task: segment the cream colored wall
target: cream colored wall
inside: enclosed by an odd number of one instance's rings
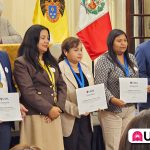
[[[109,1],[113,1],[114,4],[112,9],[114,10],[114,17],[112,21],[113,21],[113,28],[118,28],[123,30],[126,31],[126,0],[111,0]]]
[[[25,31],[26,31],[29,26],[32,25],[32,20],[34,9],[34,5],[35,7],[36,0],[3,0],[4,4],[4,11],[3,16],[7,17],[8,19],[16,30],[23,36]]]
[[[18,32],[23,36],[28,27],[32,25],[32,19],[36,0],[1,0],[4,4],[4,9],[3,16],[7,18]],[[125,30],[126,23],[125,12],[125,4],[126,0],[109,0],[109,5],[110,15],[113,29],[114,28],[119,28]],[[66,0],[67,10],[68,12],[69,32],[71,36],[76,36],[77,27],[78,23],[78,19],[79,13],[78,15],[79,10],[80,0]],[[84,49],[84,56],[83,60],[89,63],[89,66],[91,66],[91,62],[89,57],[86,51]]]

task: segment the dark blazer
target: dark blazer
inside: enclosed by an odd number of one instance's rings
[[[9,93],[16,92],[16,91],[12,78],[12,74],[11,67],[8,55],[5,51],[0,51],[0,62],[2,66],[7,80],[8,90]]]
[[[56,85],[57,89],[57,103],[55,104],[54,102],[54,93],[52,88],[52,84],[50,80],[49,79],[48,74],[43,69],[43,72],[37,72],[37,71],[32,64],[27,61],[26,60],[23,56],[21,56],[15,60],[14,69],[14,76],[19,89],[21,93],[21,101],[25,106],[28,110],[28,111],[27,115],[40,114],[47,115],[49,111],[53,106],[56,105],[62,109],[63,110],[64,110],[66,97],[66,85],[62,78],[61,74],[59,73],[58,69],[53,67],[55,78]]]
[[[6,78],[7,82],[8,90],[9,93],[16,92],[16,90],[13,83],[12,76],[11,67],[10,63],[9,58],[6,52],[2,51],[0,51],[0,62],[4,71]],[[9,148],[10,143],[11,139],[11,125],[13,125],[13,123],[11,122],[2,122],[4,123],[0,123],[0,150],[8,150]]]
[[[147,78],[148,80],[148,85],[150,85],[150,49],[149,51],[150,45],[150,40],[146,41],[142,43],[139,45],[138,46],[136,49],[135,54],[139,69],[139,76],[142,78]],[[140,103],[139,105],[140,107],[145,109],[146,107],[146,109],[150,108],[150,93],[148,93],[147,98],[147,103]]]

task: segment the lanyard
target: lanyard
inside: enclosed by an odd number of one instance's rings
[[[43,66],[40,62],[39,60],[39,62],[42,67],[47,73],[49,78],[52,83],[54,94],[54,98],[55,104],[57,100],[57,96],[55,84],[55,77],[53,72],[50,67],[51,66],[47,66],[44,64]]]
[[[118,62],[122,67],[124,69],[126,77],[129,77],[129,69],[126,57],[125,56],[124,54],[124,65],[121,64],[119,60],[118,61]]]
[[[72,68],[68,60],[66,58],[65,61],[68,65],[70,68],[72,72],[79,84],[82,89],[84,86],[85,86],[83,74],[82,69],[80,63],[78,63],[78,67],[81,79],[79,78]]]

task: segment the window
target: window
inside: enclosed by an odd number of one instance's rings
[[[139,43],[141,43],[148,39],[150,39],[150,10],[149,8],[150,4],[150,0],[126,0],[126,29],[129,42],[129,51],[132,53],[136,52],[135,51],[135,49]]]

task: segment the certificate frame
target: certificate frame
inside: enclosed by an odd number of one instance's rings
[[[106,98],[104,86],[103,82],[102,84],[99,84],[86,87],[77,89],[76,88],[77,100],[79,112],[79,116],[80,115],[90,112],[98,111],[100,109],[106,109],[108,108]]]
[[[0,93],[0,121],[5,121],[3,122],[12,121],[18,121],[22,120],[20,109],[19,97],[19,93]]]
[[[119,78],[120,90],[120,99],[124,101],[126,103],[146,103],[147,101],[147,91],[148,79],[146,78]]]

